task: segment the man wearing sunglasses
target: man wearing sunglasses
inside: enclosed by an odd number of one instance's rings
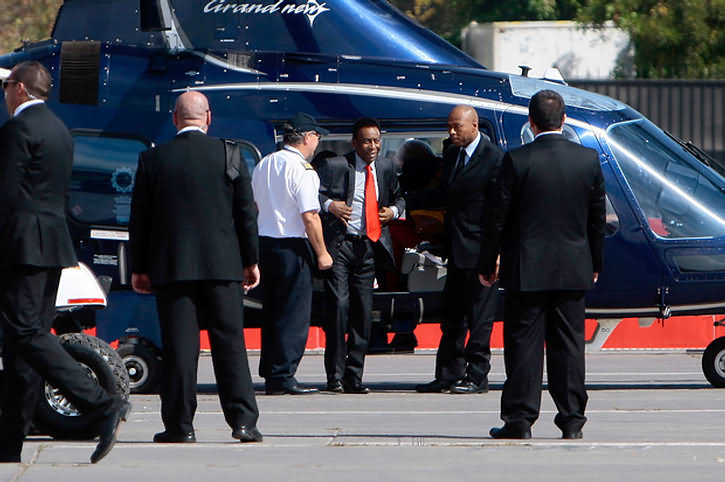
[[[114,445],[119,422],[127,416],[129,404],[120,398],[111,395],[86,375],[86,371],[69,355],[50,331],[55,315],[55,299],[62,268],[78,264],[65,218],[65,201],[70,180],[73,157],[73,143],[68,128],[44,105],[51,88],[51,76],[43,65],[37,62],[23,62],[13,68],[9,77],[2,82],[6,106],[12,118],[0,128],[0,320],[4,333],[3,359],[4,385],[0,391],[1,408],[0,421],[0,462],[20,463],[23,443],[39,401],[43,378],[62,391],[75,407],[95,419],[99,442],[90,460],[95,464],[108,453]]]

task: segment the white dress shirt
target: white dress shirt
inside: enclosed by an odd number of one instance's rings
[[[347,226],[347,233],[355,235],[366,235],[366,226],[364,216],[365,186],[367,173],[366,171],[367,163],[355,152],[355,191],[353,195],[351,217]],[[371,172],[373,177],[376,194],[376,200],[379,200],[379,191],[376,167],[376,161],[371,164]],[[327,200],[324,205],[325,212],[329,212],[329,207],[333,200]],[[393,215],[393,219],[397,219],[398,215],[398,211],[396,206],[392,206]]]
[[[264,157],[254,169],[252,177],[252,189],[259,213],[258,218],[259,235],[277,238],[308,238],[301,215],[306,212],[319,212],[319,178],[299,150],[286,144],[283,149]]]
[[[29,107],[33,105],[44,103],[44,101],[39,99],[34,99],[36,100],[30,100],[23,103],[18,106],[15,110],[13,114],[13,116],[17,116],[18,115],[24,110]]]

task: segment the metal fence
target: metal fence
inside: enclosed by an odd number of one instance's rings
[[[575,87],[595,92],[615,98],[629,105],[672,134],[686,141],[689,140],[713,156],[725,161],[725,80],[573,80],[568,83]]]

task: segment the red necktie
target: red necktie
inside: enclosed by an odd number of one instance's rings
[[[368,163],[366,167],[365,198],[365,215],[367,236],[371,241],[376,242],[380,239],[381,233],[381,228],[378,211],[378,206],[374,180],[371,167]]]

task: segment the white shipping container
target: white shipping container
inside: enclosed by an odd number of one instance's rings
[[[573,21],[539,21],[478,23],[474,21],[463,30],[462,37],[463,50],[476,59],[486,67],[493,70],[511,73],[522,73],[518,66],[523,64],[531,67],[530,77],[543,77],[548,68],[557,67],[565,79],[604,79],[613,78],[618,67],[625,75],[632,72],[632,55],[629,35],[609,21],[601,28],[586,27]]]

